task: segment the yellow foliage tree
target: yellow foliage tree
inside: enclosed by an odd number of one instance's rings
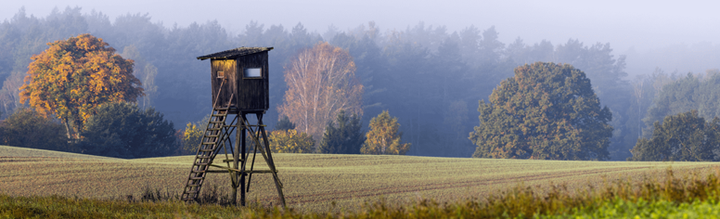
[[[181,140],[182,144],[181,154],[192,154],[197,152],[200,144],[204,135],[204,130],[199,128],[196,124],[191,123],[187,123],[186,128],[182,132],[182,136]]]
[[[363,86],[355,76],[356,66],[350,54],[341,48],[333,46],[327,43],[320,43],[313,47],[302,51],[285,67],[285,80],[288,86],[285,96],[285,102],[278,108],[281,114],[288,117],[292,123],[296,124],[296,129],[309,134],[317,141],[321,138],[325,128],[330,121],[337,117],[337,113],[343,110],[350,114],[363,115],[361,106],[362,100]]]
[[[390,116],[388,111],[384,111],[376,117],[371,119],[369,126],[370,128],[366,135],[366,141],[361,149],[361,153],[366,154],[373,154],[377,155],[382,154],[404,155],[409,149],[411,144],[409,143],[400,144],[402,134],[399,130],[399,124],[396,118]]]
[[[309,135],[305,133],[296,131],[295,129],[290,129],[288,130],[276,130],[271,132],[268,136],[271,150],[276,153],[310,153],[314,152],[313,147],[315,143],[314,139]]]
[[[78,139],[78,131],[82,129],[86,120],[94,114],[94,109],[104,103],[125,101],[134,102],[138,96],[143,96],[143,91],[140,80],[133,76],[133,60],[123,58],[115,53],[115,49],[111,47],[101,39],[88,34],[82,34],[78,36],[53,42],[47,44],[51,47],[37,55],[32,56],[33,61],[29,64],[24,86],[20,86],[20,103],[27,102],[43,116],[55,115],[65,126],[68,139]]]

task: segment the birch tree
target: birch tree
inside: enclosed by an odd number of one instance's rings
[[[287,116],[292,123],[296,124],[296,130],[310,134],[318,142],[322,135],[327,124],[342,110],[351,114],[363,115],[361,106],[363,87],[355,75],[356,67],[353,59],[346,50],[332,46],[327,43],[320,43],[313,47],[303,50],[297,54],[285,68],[284,75],[288,88],[285,94],[285,102],[278,108],[282,116]]]

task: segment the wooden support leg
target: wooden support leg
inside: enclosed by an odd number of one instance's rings
[[[242,162],[239,174],[240,182],[240,203],[242,206],[246,206],[246,202],[245,195],[246,197],[245,182],[245,166],[246,162],[245,158],[246,150],[246,127],[245,125],[246,117],[243,113],[241,116],[242,122],[237,124],[242,126],[237,135],[237,140],[241,146],[239,149],[240,153],[240,157],[236,157],[236,163],[242,157]]]
[[[283,192],[282,191],[282,184],[278,176],[277,177],[277,172],[276,167],[273,160],[266,132],[264,128],[262,120],[263,114],[256,113],[258,121],[258,128],[263,140],[264,146],[261,150],[264,150],[267,155],[266,157],[266,161],[272,173],[273,177],[279,197],[281,200],[283,207],[286,207],[286,204]]]
[[[231,202],[233,205],[237,205],[237,190],[240,183],[239,184],[238,173],[235,171],[231,171],[232,191],[231,198]],[[236,141],[234,145],[231,145],[235,148],[232,151],[233,160],[232,162],[234,170],[238,168],[238,160],[239,152],[238,148],[239,142],[237,137],[237,133],[236,134]],[[235,130],[239,133],[241,131],[238,129]]]

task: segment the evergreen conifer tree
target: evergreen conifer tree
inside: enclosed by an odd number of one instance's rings
[[[295,129],[296,125],[290,121],[288,117],[287,116],[283,116],[276,124],[275,126],[275,130],[281,130],[286,131],[290,129]]]
[[[362,125],[359,116],[355,114],[350,117],[344,111],[340,111],[336,119],[335,123],[337,127],[331,122],[327,126],[318,149],[319,153],[344,154],[359,154],[363,143],[365,139],[361,130]]]

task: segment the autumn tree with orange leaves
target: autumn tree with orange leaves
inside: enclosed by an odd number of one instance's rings
[[[361,105],[362,101],[363,87],[355,75],[356,67],[353,59],[347,51],[324,42],[300,52],[285,68],[285,78],[288,88],[285,94],[285,101],[279,108],[280,114],[288,117],[296,126],[296,130],[310,134],[317,142],[321,138],[325,128],[331,120],[337,117],[337,113],[343,110],[351,114],[363,115]]]
[[[94,114],[94,109],[103,103],[127,101],[134,102],[138,96],[144,95],[141,83],[133,74],[133,60],[123,58],[115,53],[115,49],[101,39],[88,34],[82,34],[78,36],[53,42],[47,44],[51,47],[37,55],[32,56],[33,61],[29,65],[24,85],[20,89],[20,102],[25,103],[26,101],[42,115],[46,117],[53,115],[58,118],[65,125],[68,139],[79,139],[78,134],[86,120]]]

